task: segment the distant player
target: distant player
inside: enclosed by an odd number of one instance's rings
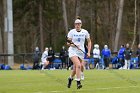
[[[100,51],[99,46],[100,45],[96,44],[94,46],[93,52],[94,64],[94,68],[99,68],[100,55]]]
[[[45,67],[49,64],[48,57],[48,48],[46,47],[44,52],[43,53],[41,59],[42,63],[43,67],[42,65],[42,69],[43,71]]]
[[[68,83],[67,87],[70,88],[71,86],[72,80],[73,82],[73,78],[76,74],[77,88],[78,89],[80,89],[82,86],[81,81],[80,83],[81,71],[81,67],[83,67],[82,64],[83,66],[84,58],[84,53],[81,51],[85,51],[84,45],[85,41],[85,39],[87,40],[88,44],[88,51],[87,56],[90,57],[91,45],[90,35],[89,34],[87,30],[81,28],[82,24],[82,21],[80,19],[76,19],[74,23],[75,29],[70,30],[67,36],[68,40],[67,45],[70,46],[68,50],[69,52],[69,56],[74,65],[74,67],[70,76],[68,79]]]

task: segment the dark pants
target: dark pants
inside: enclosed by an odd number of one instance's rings
[[[33,65],[33,69],[40,69],[39,62],[40,61],[34,61]]]
[[[140,67],[140,57],[138,57],[138,67]]]
[[[122,67],[124,66],[124,59],[123,58],[119,58],[119,62],[121,68]]]
[[[68,60],[68,65],[67,70],[69,70],[69,66],[70,68],[73,64],[73,63],[70,58],[68,58],[69,62]]]
[[[97,62],[99,65],[99,58],[94,58],[94,67],[95,69]]]
[[[53,63],[54,59],[52,56],[52,58],[48,58],[48,60],[50,63],[49,64],[49,68],[54,68],[54,63],[53,65],[54,61]]]
[[[65,57],[61,57],[62,64],[62,68],[65,68],[69,66],[68,65],[67,59],[69,58]],[[64,67],[64,66],[65,66],[66,67]]]
[[[109,67],[110,58],[105,57],[104,60],[104,62],[105,68]]]

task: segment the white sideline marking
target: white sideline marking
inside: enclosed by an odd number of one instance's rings
[[[52,93],[63,93],[65,91],[49,91]]]
[[[131,88],[140,88],[140,87],[136,86],[130,86],[126,87],[114,87],[102,88],[95,88],[99,90],[103,90],[114,89],[118,89]]]
[[[100,90],[104,90],[115,89],[121,89],[134,88],[140,88],[139,86],[129,86],[125,87],[112,87],[100,88],[87,89],[79,89],[85,91]],[[67,91],[51,91],[48,93],[65,93],[69,91],[70,90],[65,90]]]

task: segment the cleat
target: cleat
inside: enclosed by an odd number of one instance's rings
[[[73,80],[74,79],[68,78],[68,83],[67,87],[70,88]]]
[[[77,89],[83,88],[82,87],[81,82],[79,81],[77,81]]]
[[[83,85],[79,84],[77,85],[77,89],[79,89],[83,87],[81,86]]]

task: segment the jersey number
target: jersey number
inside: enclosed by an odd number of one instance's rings
[[[80,42],[80,40],[82,39],[78,38],[78,42]]]

